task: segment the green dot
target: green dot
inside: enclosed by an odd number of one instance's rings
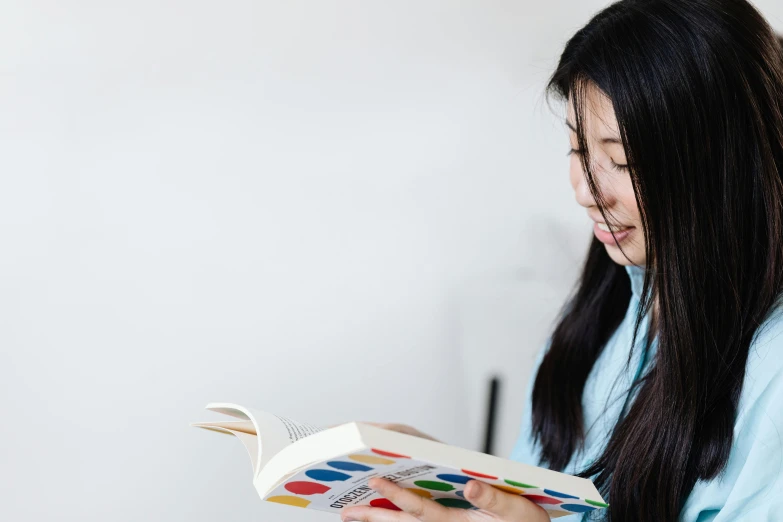
[[[446,507],[452,508],[465,509],[470,509],[473,507],[471,503],[465,500],[460,499],[448,498],[441,498],[434,500],[438,503]]]
[[[514,486],[523,488],[534,489],[538,487],[536,486],[514,481],[507,479],[503,480],[508,484]]]
[[[596,501],[588,500],[590,499],[585,499],[585,503],[586,502],[591,505],[603,508],[605,508],[609,506],[608,504]]]
[[[450,491],[456,488],[449,484],[442,482],[436,481],[432,481],[422,480],[420,481],[415,481],[414,484],[422,488],[427,489],[439,491]]]

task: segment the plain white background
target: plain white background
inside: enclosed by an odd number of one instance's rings
[[[332,516],[262,503],[252,488],[249,462],[239,442],[188,427],[189,422],[213,418],[201,409],[209,401],[235,401],[322,425],[357,419],[407,422],[452,443],[478,447],[486,378],[497,371],[505,377],[498,453],[507,453],[513,443],[530,362],[576,272],[590,229],[568,186],[565,130],[543,98],[543,87],[567,38],[605,2],[578,0],[363,0],[107,1],[3,0],[0,10],[0,394],[0,520],[132,521],[147,520],[333,520]],[[783,5],[777,0],[758,2],[775,26],[782,27]]]

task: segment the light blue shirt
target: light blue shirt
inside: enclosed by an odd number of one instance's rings
[[[734,428],[734,440],[728,463],[723,473],[714,480],[697,482],[685,504],[681,516],[681,522],[773,521],[783,519],[783,370],[783,308],[777,307],[757,333],[749,353],[744,384]],[[616,423],[634,397],[629,392],[634,379],[648,371],[656,348],[655,342],[648,346],[646,320],[641,325],[636,345],[632,351],[630,365],[628,360],[644,274],[640,267],[628,267],[627,271],[631,280],[632,296],[626,315],[597,360],[587,380],[582,398],[586,433],[584,449],[574,456],[564,471],[571,474],[579,473],[602,453]],[[511,456],[513,460],[539,466],[540,447],[532,442],[530,406],[533,377],[527,389],[526,408],[519,437]],[[581,514],[557,519],[563,522],[581,521]]]

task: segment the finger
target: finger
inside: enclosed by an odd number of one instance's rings
[[[412,492],[402,488],[390,481],[378,478],[374,478],[370,480],[368,485],[399,508],[410,515],[414,518],[423,522],[435,522],[447,519],[447,513],[448,509],[433,501],[422,497]]]
[[[478,508],[505,520],[536,520],[540,518],[542,513],[546,516],[546,511],[536,504],[519,495],[504,492],[481,481],[471,480],[466,486],[464,493],[466,500]]]
[[[416,522],[411,516],[403,512],[380,508],[376,508],[368,506],[357,506],[344,509],[341,513],[341,521],[346,522]]]

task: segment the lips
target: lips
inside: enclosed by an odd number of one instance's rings
[[[632,228],[634,227],[622,226],[608,225],[605,223],[598,222],[596,224],[600,230],[607,232],[611,232],[618,233]]]
[[[610,246],[614,246],[626,240],[634,231],[635,227],[609,225],[601,222],[595,222],[594,229],[594,236],[601,242]]]

